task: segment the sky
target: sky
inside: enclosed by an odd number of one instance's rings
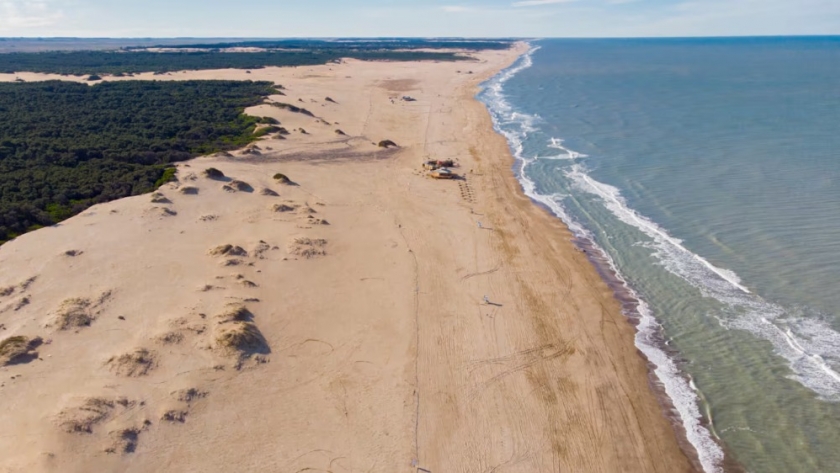
[[[840,0],[426,0],[253,0],[236,2],[211,0],[0,0],[0,37],[282,37],[434,37],[447,36],[470,37],[634,37],[683,36],[797,35],[840,35]]]

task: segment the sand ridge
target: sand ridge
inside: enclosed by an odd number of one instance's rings
[[[692,471],[648,385],[645,366],[632,344],[632,331],[608,289],[582,254],[573,250],[564,227],[524,197],[512,175],[506,142],[492,131],[486,109],[472,98],[477,84],[513,61],[524,48],[484,52],[472,63],[367,63],[350,60],[326,66],[244,71],[194,71],[154,77],[167,80],[204,79],[270,80],[284,86],[282,96],[247,112],[274,118],[284,130],[240,151],[199,158],[178,165],[177,180],[154,193],[99,205],[57,226],[32,232],[0,247],[0,341],[16,336],[44,342],[24,349],[21,362],[0,367],[0,395],[7,431],[0,435],[0,471],[406,471],[509,471]],[[461,181],[430,180],[419,165],[431,158],[455,160]]]

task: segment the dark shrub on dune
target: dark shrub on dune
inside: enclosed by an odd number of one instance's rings
[[[273,102],[269,105],[279,108],[287,110],[294,113],[298,113],[306,115],[314,118],[314,114],[304,108],[299,107],[286,103],[277,102]],[[299,101],[304,102],[300,98]]]
[[[221,179],[225,177],[224,173],[221,171],[215,168],[211,167],[211,168],[206,169],[203,174],[207,177],[211,179]]]
[[[378,143],[378,146],[382,148],[398,147],[398,145],[394,142],[390,140],[383,140]]]

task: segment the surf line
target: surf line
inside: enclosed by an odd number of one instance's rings
[[[692,252],[680,244],[680,242],[644,218],[640,218],[637,212],[625,205],[620,199],[608,192],[602,190],[600,184],[585,173],[578,169],[571,171],[577,174],[603,199],[611,202],[626,212],[637,225],[637,227],[655,234],[681,251],[697,261],[722,279],[746,294],[752,294],[749,290],[732,277],[728,276],[721,270],[700,256]]]
[[[709,262],[680,245],[678,240],[670,236],[655,223],[628,207],[621,196],[619,190],[607,184],[601,183],[587,175],[579,164],[566,173],[582,189],[601,198],[605,206],[624,223],[637,228],[655,240],[658,244],[691,256],[692,261],[699,262],[707,269],[730,285],[743,293],[742,297],[719,293],[711,296],[730,306],[769,312],[775,320],[787,311],[783,308],[765,301],[742,285],[735,274],[728,276],[728,271],[714,266]],[[820,353],[815,353],[804,344],[802,339],[789,328],[783,327],[764,316],[754,318],[747,316],[738,320],[732,321],[718,320],[724,328],[728,328],[730,322],[741,323],[740,328],[772,344],[775,353],[786,361],[796,380],[805,387],[828,399],[836,399],[840,382],[840,375]],[[760,330],[748,322],[757,322],[766,327],[768,331]],[[693,285],[698,285],[688,277],[688,282]],[[677,272],[680,277],[687,278]]]
[[[761,320],[772,327],[780,333],[791,348],[802,356],[806,357],[811,361],[821,370],[836,381],[840,383],[840,375],[830,367],[820,355],[811,353],[804,348],[796,339],[792,332],[787,328],[783,330],[762,316]]]
[[[636,309],[639,319],[635,337],[635,344],[653,367],[648,375],[663,387],[663,395],[674,407],[677,414],[673,422],[685,431],[685,439],[695,454],[701,470],[707,473],[720,473],[724,455],[723,451],[712,437],[712,433],[703,425],[699,404],[699,391],[685,380],[675,363],[655,340],[655,333],[659,325],[645,302],[628,285],[607,253],[598,246],[590,232],[567,214],[559,201],[567,196],[539,194],[535,182],[528,177],[526,171],[527,167],[537,161],[538,157],[531,159],[524,157],[524,138],[534,129],[532,120],[539,117],[518,112],[504,99],[503,85],[516,74],[532,65],[531,54],[539,48],[530,49],[520,64],[481,85],[484,91],[479,94],[490,112],[495,130],[507,138],[512,153],[519,165],[514,167],[514,174],[521,184],[523,192],[537,203],[546,205],[578,237],[590,242],[619,280],[624,290],[628,291],[637,304]],[[512,126],[519,125],[519,131],[508,129],[504,125]],[[562,146],[562,141],[557,140],[551,144]],[[585,157],[581,152],[574,159]],[[596,195],[603,191],[596,187]],[[568,154],[574,151],[564,148]]]

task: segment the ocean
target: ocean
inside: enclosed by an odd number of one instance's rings
[[[488,107],[498,131],[506,136],[516,160],[513,169],[527,195],[562,219],[585,248],[594,248],[593,261],[616,272],[615,291],[634,302],[625,304],[627,314],[637,325],[636,347],[656,366],[654,377],[674,407],[672,418],[684,431],[706,472],[722,471],[733,462],[749,472],[840,472],[840,178],[840,37],[771,38],[540,40],[515,65],[484,84],[479,97]]]

